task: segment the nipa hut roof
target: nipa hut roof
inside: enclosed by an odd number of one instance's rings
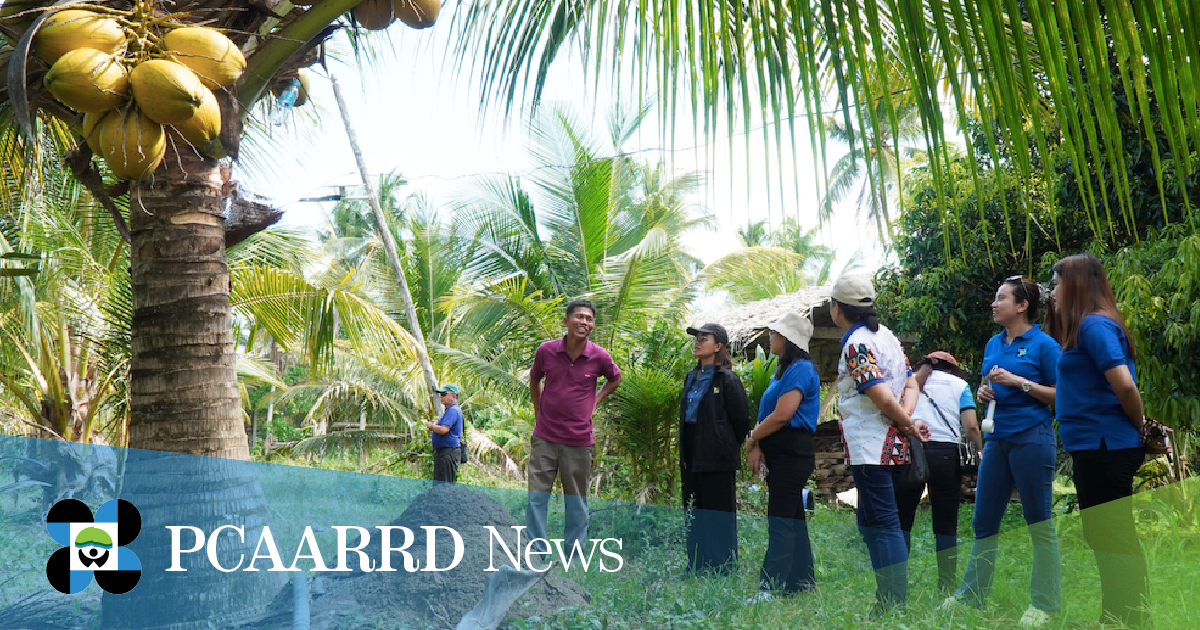
[[[814,338],[827,338],[834,330],[838,339],[842,334],[834,324],[826,307],[830,286],[805,288],[799,291],[734,307],[700,313],[691,318],[693,325],[701,325],[705,323],[719,323],[727,329],[733,351],[740,351],[759,337],[766,326],[782,317],[785,313],[792,312],[807,316],[814,321]]]
[[[842,351],[841,340],[843,332],[832,320],[828,307],[831,285],[810,287],[794,292],[734,307],[700,313],[691,318],[691,325],[698,326],[707,323],[716,323],[725,327],[729,335],[731,351],[749,358],[753,356],[755,346],[768,347],[767,326],[781,318],[786,312],[793,312],[810,318],[814,324],[814,332],[809,344],[809,351],[822,381],[829,382],[836,379],[838,360]],[[906,346],[914,340],[912,336],[897,332],[897,337]]]

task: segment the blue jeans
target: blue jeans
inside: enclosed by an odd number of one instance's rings
[[[997,552],[999,528],[1014,487],[1018,490],[1033,546],[1033,561],[1030,588],[1031,602],[1034,607],[1047,612],[1057,612],[1061,605],[1061,570],[1059,548],[1053,521],[1053,500],[1052,483],[1055,469],[1056,441],[1053,429],[1050,425],[1040,425],[1006,438],[990,438],[986,440],[977,483],[974,521],[975,539],[962,584],[955,594],[972,606],[979,606],[986,599],[992,586]]]
[[[894,475],[899,475],[900,467],[880,465],[852,465],[850,468],[858,494],[857,520],[860,532],[868,548],[872,566],[876,573],[877,587],[876,595],[877,601],[887,604],[901,604],[906,600],[908,552],[900,525],[899,515],[894,494]]]

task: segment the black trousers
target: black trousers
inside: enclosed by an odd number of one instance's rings
[[[455,483],[457,472],[460,462],[460,447],[434,448],[434,481]]]
[[[1135,527],[1132,509],[1133,476],[1144,461],[1144,449],[1140,447],[1128,449],[1107,450],[1102,442],[1099,451],[1077,451],[1072,453],[1074,477],[1082,520],[1083,534],[1096,559],[1102,590],[1102,621],[1118,620],[1127,626],[1137,628],[1147,626],[1148,616],[1141,608],[1148,605],[1149,591],[1146,561]]]
[[[682,495],[686,529],[686,548],[689,570],[694,571],[714,570],[722,573],[731,573],[735,568],[737,553],[736,490],[736,471],[694,472],[692,446],[695,439],[694,425],[684,425],[680,441],[684,465],[681,471]]]
[[[760,581],[763,587],[793,593],[809,589],[815,585],[814,561],[802,499],[802,492],[815,468],[815,453],[812,434],[798,429],[784,428],[759,442],[769,471],[766,479],[769,491],[768,504],[768,524],[769,542],[760,573]]]
[[[683,502],[687,527],[686,536],[686,546],[689,570],[712,570],[725,573],[734,571],[737,554],[736,487],[736,471],[697,473],[684,469],[681,473]]]
[[[930,477],[927,483],[932,513],[932,527],[936,543],[938,571],[938,585],[941,590],[952,592],[957,586],[957,535],[958,513],[961,502],[961,471],[957,443],[931,442],[923,443],[930,470]],[[900,521],[906,544],[911,553],[911,534],[918,505],[925,487],[903,489],[896,485],[894,492]]]

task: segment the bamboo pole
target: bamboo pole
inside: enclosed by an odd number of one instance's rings
[[[377,195],[373,186],[338,82],[335,76],[330,72],[330,80],[346,131],[374,217],[377,232],[383,243],[387,258],[402,299],[409,330],[416,342],[416,350],[423,372],[431,402],[437,416],[441,415],[443,408],[436,390],[438,386],[427,351],[426,345],[406,276],[398,257],[396,244],[383,212]]]

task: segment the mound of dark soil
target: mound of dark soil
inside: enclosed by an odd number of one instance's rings
[[[509,549],[516,553],[518,539],[512,527],[517,524],[500,503],[485,494],[462,485],[438,484],[420,495],[389,525],[409,528],[415,537],[409,550],[420,567],[427,566],[426,532],[421,526],[446,526],[458,531],[463,541],[463,557],[451,570],[405,572],[401,554],[393,552],[389,561],[396,572],[361,572],[325,574],[314,583],[311,607],[311,629],[373,627],[383,620],[388,627],[451,628],[480,601],[490,572],[485,569],[511,563],[485,526],[493,525]],[[590,602],[590,595],[578,584],[551,570],[510,608],[510,616],[548,616],[562,608],[582,606]],[[436,567],[447,567],[453,562],[454,546],[448,531],[436,533]],[[374,529],[365,552],[377,568],[380,564],[379,530]],[[255,625],[261,628],[290,627],[291,614]],[[279,594],[276,609],[291,610],[290,591]],[[392,547],[402,544],[401,531],[392,534]],[[347,565],[359,568],[358,556],[350,553]],[[334,567],[337,558],[326,558],[327,566]],[[347,547],[358,546],[353,540]]]

